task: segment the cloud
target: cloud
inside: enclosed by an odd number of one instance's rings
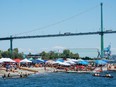
[[[66,47],[60,46],[55,46],[51,49],[66,49]]]
[[[52,47],[52,51],[53,50],[56,52],[62,53],[65,48],[66,50],[66,47],[60,46],[56,46]]]

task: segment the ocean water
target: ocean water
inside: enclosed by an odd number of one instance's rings
[[[97,77],[93,77],[92,74],[84,74],[80,73],[82,74],[76,73],[48,73],[40,74],[32,75],[26,78],[5,79],[0,78],[0,87],[116,87],[116,72],[111,72],[109,73],[115,77],[113,78]],[[103,75],[105,74],[103,73],[102,73]]]

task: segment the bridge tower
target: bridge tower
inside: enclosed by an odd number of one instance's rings
[[[101,58],[105,57],[104,56],[104,39],[103,26],[103,7],[102,9],[103,3],[99,4],[101,5],[101,35],[100,33],[101,37]]]

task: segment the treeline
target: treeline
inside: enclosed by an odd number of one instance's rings
[[[79,59],[79,54],[78,53],[74,54],[75,53],[70,52],[70,50],[66,49],[65,50],[64,49],[62,53],[58,53],[53,51],[48,52],[48,53],[44,51],[40,53],[40,56],[42,56],[42,59],[51,59],[64,58],[72,58]]]
[[[12,51],[12,53],[11,53],[9,48],[7,51],[4,51],[0,50],[0,58],[3,58],[1,57],[6,58],[10,58],[14,59],[15,58],[19,58],[23,59],[24,52],[23,54],[23,52],[21,53],[20,54],[18,48],[14,48]]]
[[[66,49],[61,53],[55,52],[54,51],[46,52],[44,51],[38,54],[43,57],[41,58],[44,59],[48,59],[46,60],[51,59],[64,58],[73,58],[78,59],[79,58],[79,54],[78,53],[74,54],[75,53],[70,52],[70,50]],[[4,51],[0,50],[0,58],[3,58],[1,57],[6,58],[10,58],[14,59],[15,58],[19,58],[23,59],[24,57],[24,53],[23,52],[21,53],[20,54],[18,48],[14,48],[11,55],[10,49],[6,50],[8,51]],[[28,55],[31,54],[30,52]],[[26,56],[25,55],[25,57],[26,57]]]
[[[43,51],[43,52],[37,54],[39,55],[43,58],[42,59],[48,60],[51,59],[64,58],[65,59],[66,58],[70,58],[79,59],[80,58],[78,53],[75,53],[75,54],[70,51],[71,50],[65,49],[65,51],[64,49],[62,53],[60,53],[52,51],[47,52]],[[1,57],[6,58],[12,58],[13,59],[18,58],[23,59],[27,57],[28,56],[25,56],[25,55],[23,52],[21,53],[20,54],[18,48],[14,48],[11,55],[10,49],[6,50],[8,51],[4,51],[0,50],[0,58],[3,58]],[[80,59],[89,60],[93,59],[94,58],[87,57],[83,57]],[[27,54],[27,55],[31,55],[31,53]]]

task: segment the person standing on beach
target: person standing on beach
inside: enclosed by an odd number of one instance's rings
[[[20,74],[20,78],[24,77],[23,76],[22,71]]]
[[[9,72],[7,77],[10,77],[10,73]]]
[[[44,63],[44,69],[46,72],[46,65]]]
[[[6,67],[6,72],[8,72],[9,66],[8,62],[5,67]]]

